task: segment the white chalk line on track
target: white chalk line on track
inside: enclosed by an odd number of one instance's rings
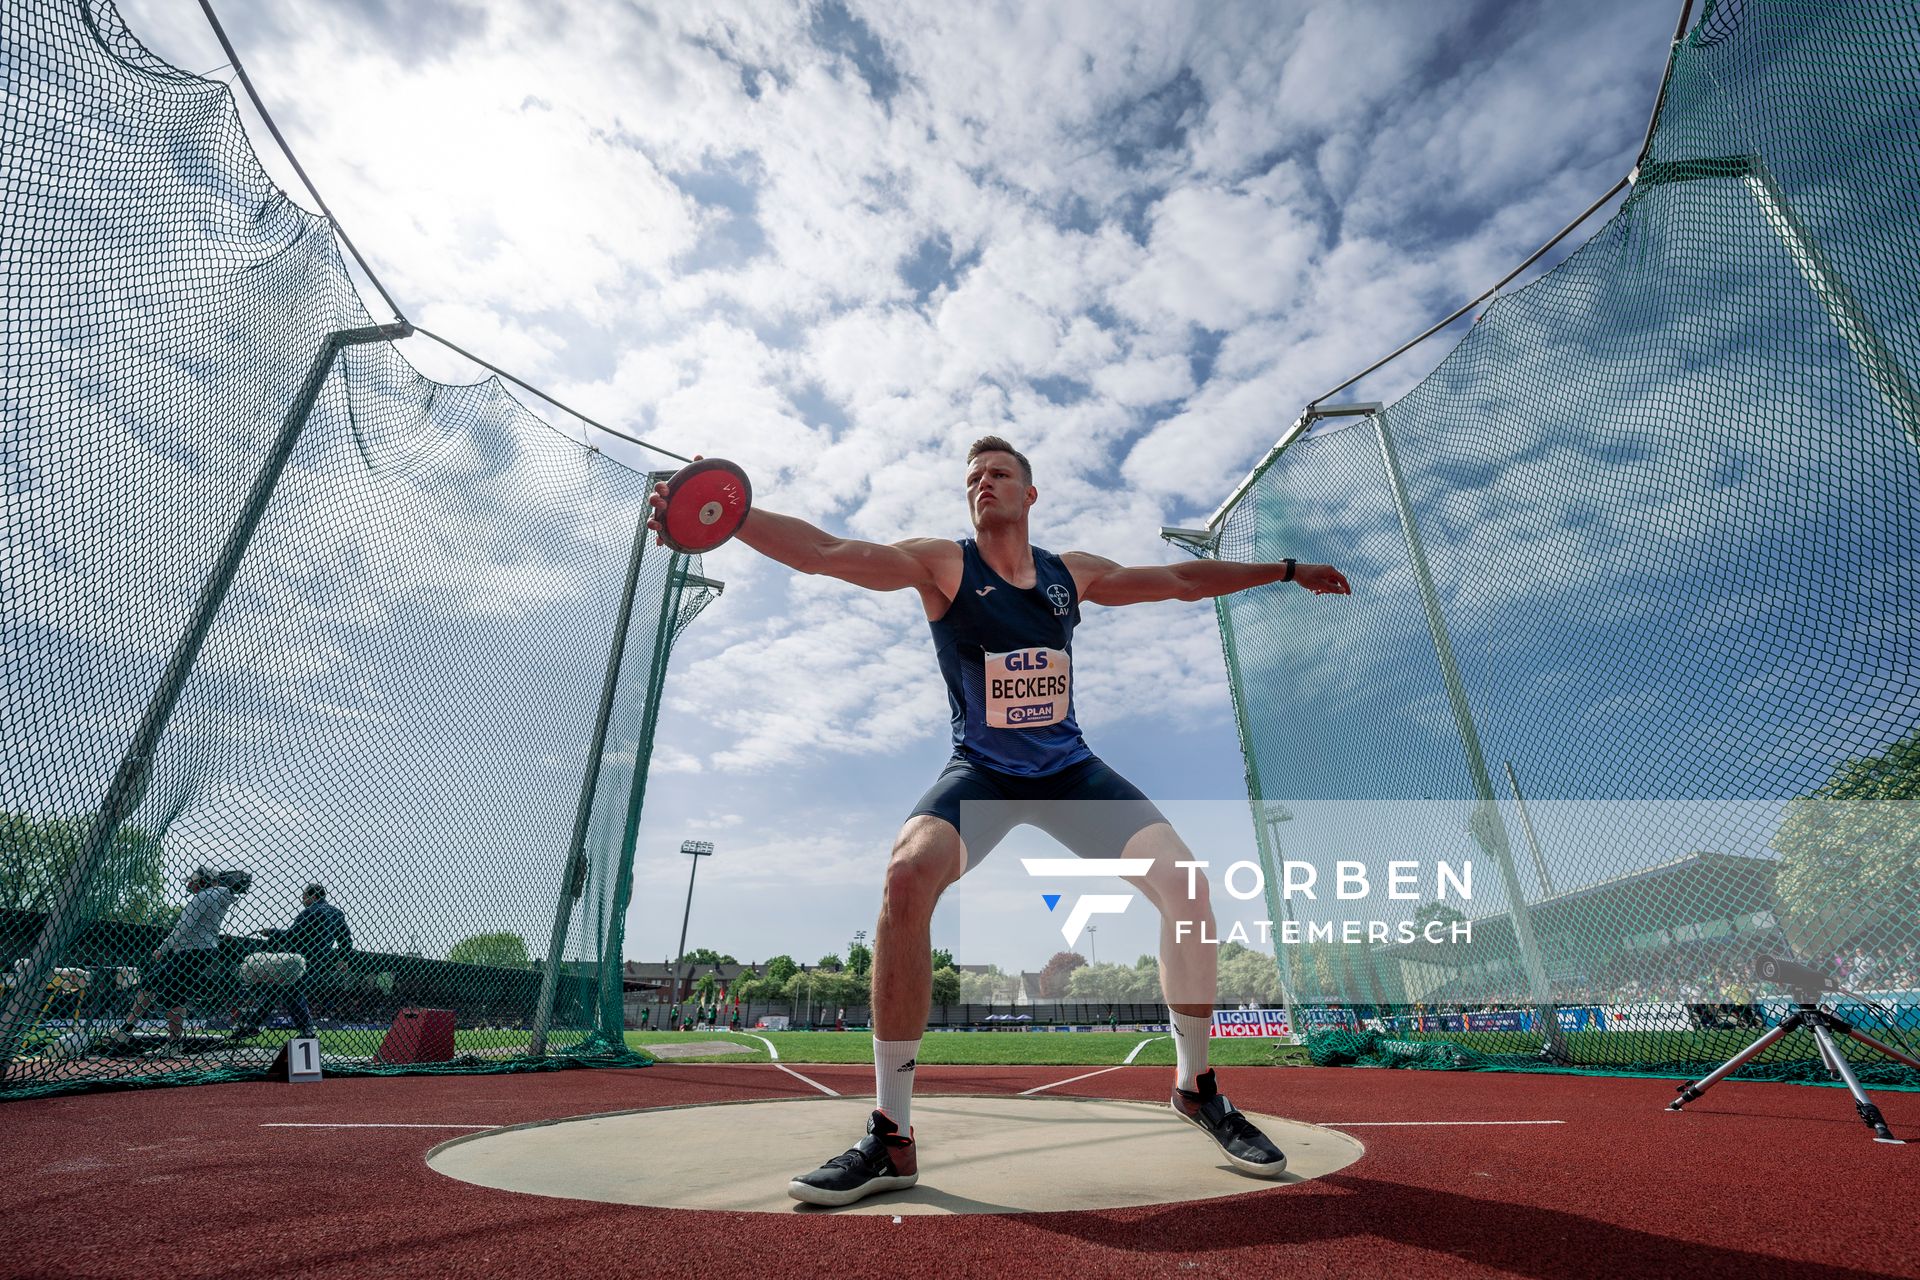
[[[470,1130],[493,1129],[501,1126],[492,1124],[436,1124],[414,1123],[280,1122],[263,1122],[260,1127],[310,1128],[321,1129],[360,1128],[427,1129],[466,1129]]]
[[[778,1062],[773,1062],[771,1065],[831,1097],[837,1097],[842,1096],[835,1090]]]
[[[1366,1122],[1340,1121],[1323,1121],[1311,1122],[1324,1127],[1342,1128],[1361,1127],[1424,1127],[1447,1126],[1507,1126],[1562,1125],[1567,1121],[1556,1119],[1540,1120],[1465,1120]]]
[[[1121,1069],[1118,1065],[1090,1072],[1022,1091],[1018,1096],[1029,1096],[1081,1080],[1087,1079]]]

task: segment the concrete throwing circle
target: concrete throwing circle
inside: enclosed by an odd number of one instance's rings
[[[442,1175],[483,1186],[545,1196],[658,1207],[736,1211],[916,1214],[1051,1212],[1165,1204],[1233,1195],[1301,1182],[1337,1171],[1361,1157],[1362,1145],[1341,1132],[1275,1117],[1248,1113],[1287,1154],[1288,1169],[1280,1179],[1253,1178],[1233,1170],[1211,1140],[1166,1107],[1126,1101],[969,1095],[918,1097],[913,1103],[913,1124],[921,1147],[919,1183],[914,1187],[827,1211],[800,1204],[787,1196],[787,1182],[851,1146],[864,1130],[870,1099],[826,1098],[698,1105],[590,1115],[489,1131],[445,1142],[428,1153],[428,1165]]]

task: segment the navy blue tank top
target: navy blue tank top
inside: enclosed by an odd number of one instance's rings
[[[1034,547],[1036,585],[1027,589],[1016,587],[986,565],[973,538],[958,540],[964,556],[960,585],[945,615],[929,623],[950,703],[954,750],[1002,772],[1024,776],[1044,776],[1091,758],[1073,712],[1071,638],[1080,616],[1073,579],[1059,556]]]

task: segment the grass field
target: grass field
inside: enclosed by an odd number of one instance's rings
[[[1175,1056],[1171,1040],[1163,1033],[1129,1032],[933,1032],[924,1036],[918,1061],[928,1065],[963,1064],[1097,1066],[1121,1065],[1143,1040],[1151,1040],[1133,1060],[1138,1064],[1173,1065]],[[644,1051],[648,1045],[726,1040],[739,1044],[742,1052],[708,1058],[677,1058],[673,1061],[766,1061],[770,1058],[760,1036],[774,1045],[784,1063],[871,1063],[873,1041],[868,1031],[735,1033],[695,1032],[627,1032],[626,1043]],[[1306,1050],[1278,1040],[1214,1039],[1209,1060],[1220,1065],[1305,1065]]]
[[[1125,1031],[1080,1033],[1040,1031],[928,1032],[919,1059],[928,1064],[1103,1066],[1120,1065],[1140,1046],[1135,1064],[1170,1065],[1176,1060],[1171,1040],[1164,1033]],[[673,1059],[677,1061],[770,1061],[765,1042],[769,1041],[785,1063],[869,1063],[872,1059],[870,1031],[736,1033],[724,1031],[626,1032],[627,1046],[644,1051],[649,1045],[725,1041],[737,1046],[734,1052]],[[1565,1034],[1566,1045],[1581,1065],[1603,1071],[1638,1064],[1719,1062],[1752,1042],[1752,1034],[1724,1031],[1705,1039],[1700,1032],[1659,1031],[1616,1033],[1587,1031]],[[1271,1038],[1218,1038],[1211,1041],[1210,1061],[1229,1066],[1307,1065],[1307,1049]],[[525,1051],[529,1038],[525,1030],[468,1029],[455,1032],[456,1052],[507,1055]],[[1443,1037],[1484,1054],[1534,1055],[1540,1041],[1533,1034],[1491,1032]],[[331,1057],[367,1057],[379,1047],[383,1031],[321,1031],[322,1051]],[[1761,1062],[1803,1062],[1814,1057],[1812,1041],[1802,1031],[1762,1054]],[[1920,1049],[1920,1034],[1865,1027],[1868,1032],[1911,1052]],[[245,1043],[252,1049],[276,1049],[292,1032],[274,1030]],[[550,1048],[564,1051],[579,1040],[578,1031],[556,1031]],[[1858,1045],[1842,1040],[1849,1058],[1874,1057]],[[1395,1039],[1443,1039],[1406,1035]]]

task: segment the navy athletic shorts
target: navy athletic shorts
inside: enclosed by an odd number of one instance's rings
[[[146,976],[145,985],[162,1007],[173,1008],[206,999],[214,994],[210,980],[218,976],[216,968],[220,953],[210,948],[171,952],[164,956],[157,967]]]
[[[1032,825],[1046,832],[1078,856],[1089,858],[1119,858],[1129,838],[1147,826],[1167,821],[1155,805],[1131,783],[1095,756],[1047,776],[1022,776],[1003,773],[956,753],[910,815],[932,815],[947,821],[961,834],[971,871],[1016,825]]]

